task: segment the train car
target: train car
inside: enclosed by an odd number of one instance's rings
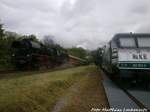
[[[87,60],[83,59],[80,58],[72,55],[69,55],[69,64],[72,65],[78,66],[83,65],[88,65],[89,64]]]
[[[14,41],[12,44],[12,51],[13,49],[12,57],[12,61],[16,68],[21,69],[28,69],[32,68],[39,69],[40,67],[44,67],[44,66],[48,68],[51,67],[51,68],[55,66],[55,65],[62,64],[65,58],[66,60],[67,58],[67,53],[63,53],[58,50],[54,47],[48,48],[41,43],[33,41],[33,40],[28,39],[24,39],[19,41]]]
[[[94,61],[95,65],[99,66],[101,69],[102,65],[102,60],[103,52],[103,48],[98,48],[98,49],[92,52],[92,54]]]
[[[103,49],[104,49],[102,61],[102,68],[113,76],[115,77],[116,76],[122,79],[149,79],[150,77],[150,34],[148,34],[142,33],[144,34],[138,33],[119,33],[121,34],[116,34],[112,39],[112,40],[105,45]]]

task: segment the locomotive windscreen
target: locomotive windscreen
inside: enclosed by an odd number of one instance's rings
[[[20,48],[24,46],[22,42],[18,41],[15,41],[12,43],[12,47],[15,48]]]
[[[15,41],[12,43],[12,47],[15,48],[25,48],[29,47],[28,43],[27,43],[23,41]]]
[[[136,47],[136,43],[134,38],[127,37],[125,38],[119,38],[120,46],[123,47]]]
[[[150,47],[150,36],[149,38],[143,37],[140,38],[140,37],[137,38],[138,42],[138,46],[141,47]]]
[[[32,46],[32,48],[41,48],[41,45],[38,43],[32,41],[30,42]]]

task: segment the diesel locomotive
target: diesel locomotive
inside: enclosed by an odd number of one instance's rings
[[[102,60],[101,62],[102,68],[113,76],[115,77],[116,76],[120,78],[127,79],[149,79],[150,77],[150,34],[140,33],[119,33],[114,36],[111,41],[108,42],[103,48]]]
[[[12,43],[11,50],[12,48],[12,62],[16,67],[18,69],[38,69],[42,67],[52,68],[53,67],[64,63],[68,61],[68,55],[66,51],[64,50],[57,49],[56,47],[46,47],[46,46],[39,42],[34,41],[30,39],[25,39],[21,40],[15,41]]]

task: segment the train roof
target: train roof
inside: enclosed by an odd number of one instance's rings
[[[146,37],[150,37],[150,33],[117,33],[117,35],[116,33],[112,39],[114,40],[121,37],[128,37],[126,36],[130,37],[128,36],[133,37],[142,36]]]
[[[44,45],[38,42],[28,39],[21,39],[23,40],[18,40],[14,41],[13,40],[12,47],[17,48],[23,47],[27,47],[40,48],[43,46],[44,46]]]

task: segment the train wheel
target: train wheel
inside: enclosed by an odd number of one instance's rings
[[[32,63],[32,68],[36,70],[39,70],[40,68],[40,63],[36,62]]]
[[[118,78],[119,83],[124,87],[128,89],[131,87],[131,80],[128,78],[120,76],[122,75],[120,74]]]
[[[143,87],[141,87],[148,91],[150,91],[150,83],[146,82],[144,84],[143,82]]]
[[[16,68],[17,70],[21,70],[21,71],[25,69],[25,65],[23,64],[16,64]]]
[[[48,69],[51,69],[52,67],[52,63],[50,62],[48,62],[45,67]]]
[[[148,81],[147,86],[148,91],[150,91],[150,81],[149,83]]]

